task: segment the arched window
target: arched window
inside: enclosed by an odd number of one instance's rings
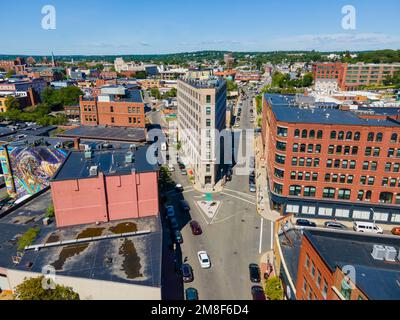
[[[361,190],[358,192],[358,197],[356,198],[360,201],[362,201],[364,198],[364,192],[365,191]]]
[[[365,201],[370,201],[372,197],[372,191],[368,190],[366,193],[365,197]]]
[[[337,132],[335,131],[331,131],[330,138],[332,139],[336,139],[337,135]]]
[[[376,142],[382,142],[383,140],[383,134],[382,133],[378,133],[376,137]]]
[[[346,133],[346,140],[352,140],[353,135],[354,134],[350,131]]]
[[[389,192],[382,192],[380,193],[379,202],[384,203],[392,203],[393,199],[393,193]]]
[[[318,130],[317,135],[317,139],[322,139],[323,138],[323,134],[322,130]]]
[[[338,135],[338,140],[343,140],[344,138],[344,132],[342,131],[340,131]]]
[[[358,153],[358,148],[359,147],[355,146],[352,148],[352,155],[357,155]]]
[[[295,138],[299,138],[300,136],[300,130],[298,129],[296,129],[294,135]]]
[[[323,198],[335,199],[333,198],[335,198],[335,194],[336,190],[335,188],[324,188],[323,193]]]
[[[356,141],[360,141],[361,137],[361,136],[360,132],[356,132],[354,135],[354,140]]]
[[[370,132],[369,134],[368,132],[368,136],[367,141],[372,142],[370,141],[374,141],[374,136],[375,136],[373,132]]]
[[[316,138],[315,137],[315,130],[310,130],[309,134],[309,138],[312,139]]]
[[[338,199],[345,200],[350,200],[351,194],[351,190],[349,189],[339,189],[338,195]]]
[[[394,133],[391,135],[391,143],[396,143],[398,140],[398,134]]]
[[[302,132],[302,138],[307,138],[308,134],[307,130],[304,129]]]
[[[303,188],[305,189],[304,190],[303,195],[306,197],[315,197],[316,193],[316,188],[312,186],[307,186]]]
[[[289,192],[290,196],[300,196],[301,194],[302,187],[298,185],[291,185],[289,189]]]

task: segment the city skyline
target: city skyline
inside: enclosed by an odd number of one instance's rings
[[[67,3],[57,0],[47,3],[43,1],[32,1],[28,3],[20,1],[2,3],[2,8],[6,13],[18,10],[20,23],[14,21],[11,16],[5,16],[0,23],[3,29],[12,27],[13,32],[3,34],[3,40],[0,46],[0,54],[47,55],[52,50],[57,55],[118,55],[141,54],[161,54],[207,50],[248,51],[270,51],[303,50],[331,51],[344,50],[357,51],[381,49],[400,49],[399,25],[395,17],[400,5],[394,0],[383,0],[378,7],[371,1],[354,0],[350,3],[341,0],[329,1],[329,3],[312,0],[306,4],[295,1],[278,2],[274,1],[252,1],[245,4],[235,1],[220,1],[216,3],[207,0],[202,2],[201,7],[194,3],[188,3],[178,0],[166,3],[161,1],[147,3],[134,1],[118,0],[110,7],[99,6],[93,1],[78,2],[74,0]],[[44,5],[53,5],[56,11],[56,30],[44,30],[41,25],[44,15],[41,11]],[[345,30],[342,25],[343,14],[342,7],[350,5],[356,9],[356,21],[355,30]],[[17,33],[20,42],[14,41]]]

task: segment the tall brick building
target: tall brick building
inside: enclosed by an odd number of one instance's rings
[[[92,97],[87,97],[81,96],[80,101],[81,123],[85,125],[97,125],[118,126],[144,128],[145,126],[145,118],[144,103],[140,91],[136,89],[129,89],[122,86],[106,86],[101,88],[100,93]]]
[[[263,113],[263,141],[271,198],[271,206],[283,214],[292,213],[299,216],[338,219],[374,220],[381,223],[400,223],[400,110],[392,109],[390,115],[387,109],[375,108],[373,112],[366,114],[336,109],[306,108],[298,106],[293,96],[265,95]]]

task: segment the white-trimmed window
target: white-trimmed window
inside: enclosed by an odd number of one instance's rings
[[[300,206],[296,205],[292,205],[288,204],[286,207],[286,212],[289,213],[298,214],[300,210]]]
[[[333,209],[331,208],[327,208],[321,207],[319,208],[319,212],[318,214],[322,216],[332,216],[333,214]]]
[[[374,215],[373,220],[378,221],[386,221],[384,222],[388,221],[389,215],[388,213],[375,212]]]
[[[391,221],[391,222],[400,223],[400,214],[392,214]]]
[[[315,215],[316,211],[316,207],[312,206],[303,206],[302,209],[302,214],[311,215]]]
[[[335,214],[336,217],[347,218],[350,216],[350,210],[346,209],[336,209]]]
[[[353,213],[353,219],[370,220],[370,213],[371,212],[367,211],[354,210]]]

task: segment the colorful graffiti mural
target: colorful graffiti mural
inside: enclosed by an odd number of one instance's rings
[[[65,159],[69,151],[66,150],[43,146],[33,147],[12,147],[8,146],[6,151],[3,147],[0,150],[0,160],[5,180],[8,193],[13,197],[20,198],[27,195],[32,195],[42,190],[50,184],[49,180],[51,179]]]

